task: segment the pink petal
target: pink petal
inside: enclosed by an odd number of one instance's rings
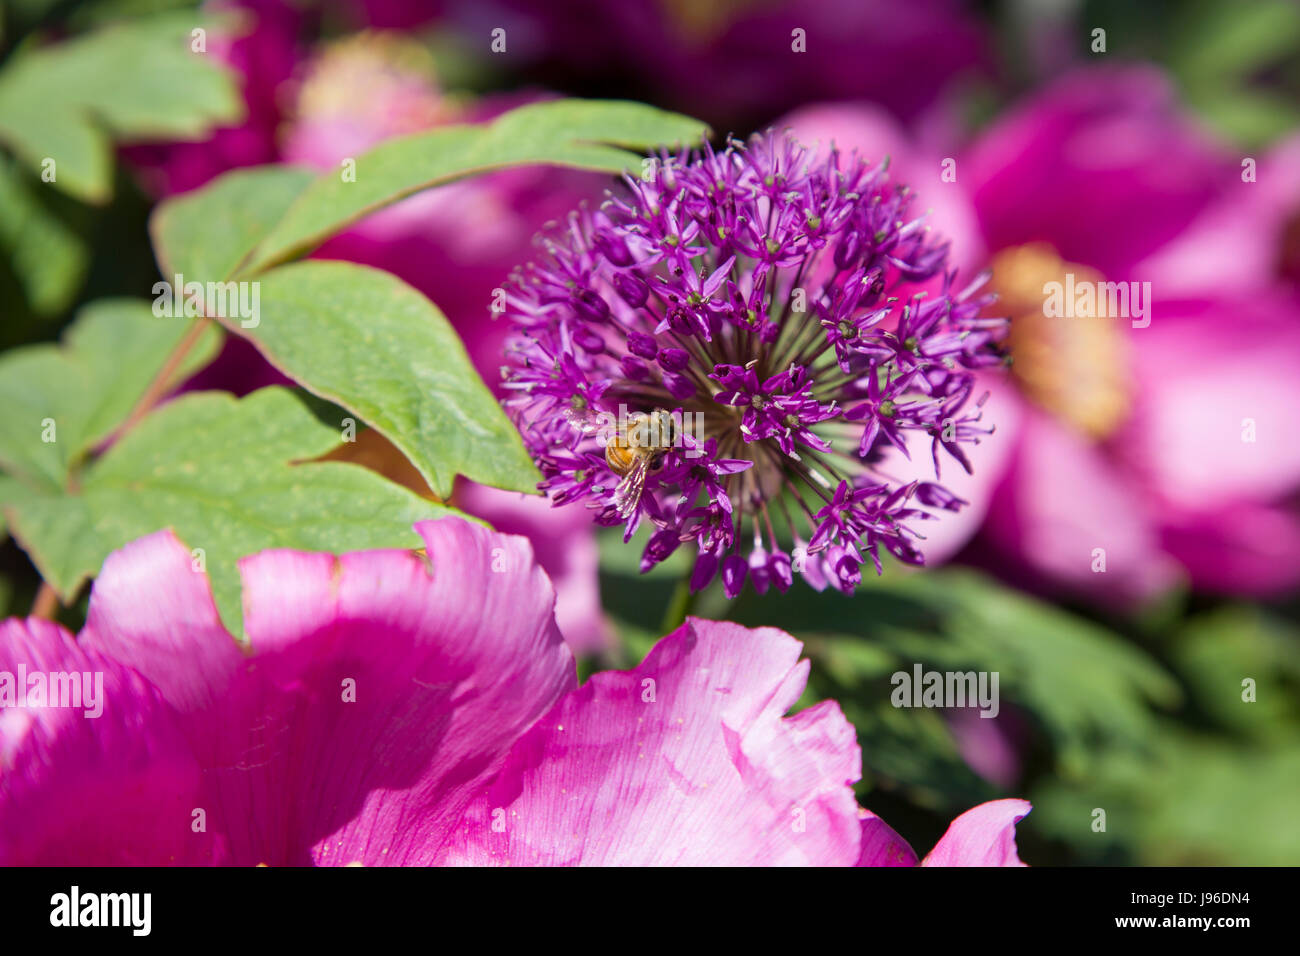
[[[1234,160],[1179,106],[1173,85],[1153,67],[1102,64],[1070,72],[987,127],[958,172],[971,190],[986,239],[993,249],[1039,240],[1049,242],[1065,260],[1093,266],[1112,279],[1127,275],[1148,279],[1132,267],[1175,237],[1212,202],[1234,168]]]
[[[861,848],[857,865],[867,867],[907,867],[917,865],[917,856],[909,844],[878,816],[866,809],[860,809],[861,827]]]
[[[555,507],[544,497],[503,491],[468,482],[457,492],[457,501],[464,510],[485,520],[502,533],[523,535],[531,541],[540,564],[556,587],[556,621],[568,644],[577,655],[596,654],[610,646],[612,634],[601,607],[599,584],[598,550],[590,513],[578,507]]]
[[[88,645],[132,661],[182,712],[185,730],[203,768],[208,828],[221,833],[235,861],[245,863],[433,863],[472,792],[483,787],[519,735],[575,683],[573,661],[553,622],[553,591],[526,542],[451,518],[416,526],[426,542],[427,559],[410,552],[380,551],[333,555],[272,550],[243,560],[245,620],[253,653],[245,657],[217,624],[203,577],[189,570],[189,552],[169,534],[151,536],[110,558],[97,585]]]
[[[79,641],[83,647],[142,673],[183,716],[218,708],[245,655],[219,619],[206,573],[195,570],[194,557],[169,529],[136,540],[109,555],[93,587],[86,624]]]
[[[1021,753],[1023,740],[1022,727],[1011,710],[1005,706],[997,717],[988,717],[973,708],[953,708],[945,712],[945,717],[959,753],[968,766],[982,777],[1002,789],[1009,789],[1019,780],[1022,769]]]
[[[1026,866],[1018,857],[1015,841],[1015,825],[1033,809],[1030,802],[1019,799],[1004,799],[984,803],[964,813],[955,819],[933,849],[922,862],[921,866],[988,866],[1003,867]]]
[[[429,562],[405,552],[352,553],[338,557],[270,551],[243,561],[247,626],[262,678],[251,690],[246,748],[265,750],[288,765],[258,775],[281,818],[267,821],[262,847],[291,833],[290,846],[308,848],[314,863],[425,864],[435,861],[442,841],[459,820],[464,803],[498,767],[513,741],[575,683],[573,660],[554,625],[552,590],[524,539],[499,535],[455,518],[419,524]],[[227,789],[238,792],[248,785],[235,774]],[[355,703],[344,700],[347,681],[355,682]],[[279,788],[279,777],[291,768],[288,788]]]
[[[1167,297],[1202,295],[1250,294],[1276,280],[1288,222],[1300,211],[1300,135],[1292,135],[1258,159],[1255,182],[1243,182],[1241,168],[1231,171],[1222,184],[1220,196],[1178,236],[1133,270]],[[1232,255],[1224,255],[1224,249],[1232,249]]]
[[[1123,603],[1144,600],[1173,584],[1177,570],[1162,550],[1154,518],[1140,488],[1098,448],[1051,417],[1027,407],[1014,460],[995,497],[986,528],[991,540],[1005,553],[1024,563],[1036,575],[1072,592],[1092,595],[1099,600]],[[1094,549],[1105,551],[1105,570],[1094,571]]]
[[[944,182],[944,160],[956,157],[933,154],[913,141],[912,137],[886,110],[868,103],[831,103],[804,107],[783,117],[774,126],[779,129],[788,127],[805,144],[827,150],[834,144],[844,155],[856,151],[865,162],[876,163],[888,156],[890,181],[909,185],[918,195],[910,210],[914,217],[928,212],[927,226],[952,243],[949,265],[959,267],[961,275],[969,276],[985,260],[985,250],[973,204],[958,167],[951,167],[958,173],[956,181]]]
[[[1171,512],[1165,515],[1163,538],[1165,546],[1186,568],[1195,587],[1206,592],[1257,597],[1272,597],[1296,587],[1300,582],[1300,520],[1292,509],[1244,503],[1230,504],[1202,513]]]
[[[97,691],[79,700],[48,698],[43,705],[14,706],[7,702],[0,710],[0,865],[85,865],[108,866],[204,862],[213,858],[213,837],[196,827],[195,810],[206,806],[200,794],[200,772],[171,710],[141,676],[80,646],[58,625],[36,619],[0,622],[0,673],[17,679],[22,668],[48,682],[51,671]]]
[[[1133,334],[1140,387],[1133,418],[1118,437],[1126,458],[1166,500],[1186,508],[1213,509],[1235,500],[1276,500],[1300,485],[1300,332],[1293,303],[1257,294],[1230,299],[1155,304],[1153,325]],[[1247,421],[1253,423],[1254,441],[1247,441]]]
[[[858,857],[860,827],[851,785],[860,775],[860,755],[853,730],[833,702],[826,701],[789,719],[782,716],[797,700],[806,682],[808,663],[798,661],[802,645],[781,631],[765,628],[751,631],[732,624],[692,619],[662,640],[635,671],[599,673],[566,697],[518,742],[501,774],[468,811],[452,861],[466,863],[630,865],[693,865],[852,864]]]

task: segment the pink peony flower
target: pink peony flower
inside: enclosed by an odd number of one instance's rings
[[[973,505],[945,526],[946,546],[926,553],[953,553],[982,528],[980,555],[1038,589],[1076,593],[1119,604],[1140,603],[1187,577],[1201,590],[1264,595],[1300,584],[1300,518],[1285,502],[1300,485],[1300,458],[1288,436],[1300,431],[1300,344],[1294,329],[1297,307],[1268,285],[1281,252],[1253,256],[1210,226],[1253,216],[1269,242],[1286,244],[1286,199],[1300,209],[1300,179],[1283,171],[1287,145],[1260,166],[1269,183],[1243,184],[1237,163],[1181,111],[1164,76],[1146,67],[1106,67],[1075,72],[997,121],[967,150],[912,138],[881,112],[864,106],[829,106],[801,111],[785,119],[804,140],[832,140],[870,156],[888,152],[911,181],[939,180],[945,201],[934,204],[935,228],[953,232],[977,221],[1005,314],[1011,315],[1012,377],[991,381],[985,419],[997,426],[997,438],[975,450],[994,457],[976,463],[975,481],[953,489]],[[1134,328],[1128,319],[1046,318],[1042,285],[1069,272],[1081,279],[1151,281],[1150,327]],[[956,181],[941,180],[945,158],[955,158]],[[1265,215],[1259,204],[1273,199],[1284,212]]]
[[[1134,269],[1171,295],[1242,294],[1276,283],[1293,294],[1300,291],[1300,134],[1292,134],[1259,157],[1243,157],[1229,184],[1192,222],[1185,231]]]
[[[1002,799],[982,804],[958,816],[926,857],[918,862],[922,866],[976,866],[1013,867],[1026,865],[1019,859],[1015,839],[1015,825],[1033,809],[1028,802],[1020,799]],[[862,842],[858,866],[917,866],[918,858],[908,843],[881,819],[868,811],[861,810]]]
[[[525,541],[451,518],[417,525],[427,552],[377,551],[332,555],[270,550],[241,561],[248,645],[237,644],[219,622],[205,575],[192,570],[190,552],[167,530],[138,540],[110,556],[94,586],[86,628],[77,638],[48,621],[9,619],[0,633],[0,864],[657,864],[871,864],[851,786],[861,773],[854,731],[831,700],[784,717],[803,691],[809,666],[797,641],[782,632],[693,619],[662,640],[635,671],[598,674],[578,688],[572,657],[554,625],[552,588]],[[946,865],[1014,861],[1013,821],[990,804],[962,816],[928,859]],[[65,696],[28,697],[34,674]],[[67,697],[73,672],[88,693]]]
[[[458,507],[485,520],[502,533],[523,535],[531,541],[537,559],[556,587],[556,621],[570,648],[579,656],[594,655],[611,648],[614,636],[602,610],[599,587],[599,553],[589,516],[576,509],[556,508],[544,497],[501,490],[465,481],[458,485],[454,500]]]

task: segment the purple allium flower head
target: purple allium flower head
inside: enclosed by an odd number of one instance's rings
[[[937,478],[942,452],[970,470],[962,445],[984,436],[974,370],[998,363],[1003,320],[986,317],[985,275],[963,284],[946,265],[948,249],[911,210],[911,190],[888,182],[886,169],[834,151],[817,155],[786,135],[769,133],[715,152],[711,147],[654,157],[623,194],[570,215],[565,231],[542,240],[545,256],[512,276],[506,299],[512,326],[503,373],[506,403],[544,477],[539,486],[558,504],[583,502],[602,526],[623,525],[628,539],[644,521],[655,527],[641,563],[646,570],[689,541],[696,549],[692,587],[702,588],[720,574],[730,597],[752,576],[758,589],[789,587],[791,567],[819,589],[830,583],[851,592],[867,559],[881,572],[880,547],[909,563],[924,563],[914,523],[961,504],[940,487],[893,482],[875,466],[886,443],[906,451],[903,433],[916,430],[931,438]],[[796,542],[793,562],[782,541]]]

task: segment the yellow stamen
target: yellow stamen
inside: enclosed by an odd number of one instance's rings
[[[1113,432],[1126,418],[1131,405],[1130,362],[1128,343],[1118,318],[1098,318],[1095,308],[1088,314],[1063,317],[1045,315],[1046,285],[1052,282],[1064,283],[1067,272],[1074,275],[1074,284],[1102,282],[1102,275],[1083,266],[1063,261],[1054,249],[1042,242],[1002,250],[994,257],[992,286],[1001,298],[994,309],[1012,319],[1007,341],[1012,357],[1012,374],[1025,397],[1089,437],[1100,440]]]
[[[439,88],[433,57],[427,49],[412,39],[396,33],[367,31],[330,44],[312,62],[298,92],[295,110],[298,117],[315,118],[366,116],[381,108],[388,114],[395,135],[418,131],[455,120],[460,112],[459,104],[445,96]]]

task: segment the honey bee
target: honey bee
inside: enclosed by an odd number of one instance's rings
[[[636,413],[627,417],[626,422],[606,444],[605,453],[606,462],[612,471],[622,477],[614,492],[614,501],[620,517],[627,518],[634,512],[643,493],[647,475],[660,469],[666,452],[675,445],[678,430],[672,415],[663,409],[656,409],[650,413]]]

